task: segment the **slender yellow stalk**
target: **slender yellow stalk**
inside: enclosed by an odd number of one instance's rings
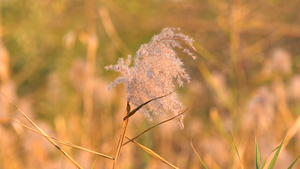
[[[74,164],[77,168],[82,169],[83,169],[70,155],[63,150],[54,142],[52,138],[48,136],[45,132],[34,123],[25,113],[10,100],[2,91],[0,91],[3,96],[8,100],[10,104],[14,106],[26,119],[27,120],[38,130],[41,135],[42,135],[49,141],[60,151]]]
[[[60,143],[60,144],[74,148],[88,152],[89,152],[96,155],[101,156],[108,159],[113,160],[114,160],[114,158],[104,154],[88,149],[74,144],[63,141],[53,137],[49,137],[52,139],[56,142]],[[7,118],[10,120],[16,123],[33,132],[42,136],[44,136],[44,135],[37,131],[31,128],[16,120],[11,118]]]
[[[85,119],[84,118],[85,125],[88,130],[88,134],[90,134],[89,132],[92,118],[93,114],[94,101],[93,100],[94,90],[93,80],[95,77],[96,63],[97,51],[99,43],[97,36],[96,18],[94,8],[94,0],[85,0],[86,12],[86,18],[87,22],[86,26],[87,30],[87,39],[86,43],[87,47],[86,60],[86,67],[87,79],[85,82],[83,96],[84,111],[84,115]]]
[[[188,108],[181,113],[175,116],[170,118],[155,125],[145,130],[138,135],[133,138],[132,139],[124,143],[123,146],[129,143],[130,141],[131,143],[131,140],[135,140],[136,139],[145,133],[154,128],[158,126],[174,119],[179,116],[183,115],[189,108]]]
[[[159,155],[152,150],[140,144],[135,141],[134,141],[131,139],[127,137],[126,137],[127,139],[135,144],[139,147],[141,148],[148,153],[154,157],[158,158],[160,160],[171,167],[175,169],[177,169],[179,168],[175,166],[167,161]]]
[[[120,154],[123,142],[127,127],[129,118],[128,118],[124,120],[123,121],[122,128],[118,143],[117,150],[115,157],[115,159],[113,165],[113,169],[116,169],[117,163],[118,158]],[[127,102],[127,106],[126,110],[125,117],[130,113],[130,108],[131,110],[129,102]]]

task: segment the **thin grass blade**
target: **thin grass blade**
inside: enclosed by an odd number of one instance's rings
[[[158,97],[152,99],[147,101],[144,103],[140,105],[133,110],[124,117],[123,120],[126,120],[127,119],[136,113],[138,110],[152,101],[165,97],[175,92],[177,89],[165,95]]]
[[[9,103],[13,106],[22,114],[24,118],[28,121],[37,129],[39,133],[43,136],[64,155],[78,168],[82,169],[84,168],[80,166],[71,156],[55,143],[53,139],[47,135],[44,131],[33,122],[24,112],[9,99],[2,91],[0,91],[2,95],[6,98]]]
[[[175,169],[179,169],[179,168],[170,163],[159,155],[152,150],[142,145],[131,139],[127,137],[126,138],[132,142],[145,151],[154,157],[158,159],[164,163]]]
[[[84,151],[89,152],[96,155],[112,160],[114,160],[114,158],[104,154],[88,149],[74,144],[63,141],[53,137],[49,136],[52,139],[56,142],[57,142],[63,145],[78,149]],[[10,120],[16,123],[33,132],[41,136],[45,136],[44,135],[33,129],[18,121],[14,119],[10,118],[7,118]]]
[[[239,152],[237,147],[233,136],[233,132],[231,131],[232,138],[234,146],[236,152],[241,165],[241,168],[244,169],[241,159]]]
[[[113,169],[116,169],[117,163],[121,150],[122,146],[123,146],[123,142],[127,127],[129,119],[127,118],[128,119],[124,120],[123,121],[121,132],[118,143],[117,150],[115,157],[115,159],[113,165]],[[125,116],[127,116],[130,111],[131,108],[129,102],[127,102],[127,104]]]
[[[292,169],[293,167],[300,157],[300,154],[295,160],[288,168],[288,169]]]
[[[197,156],[199,160],[205,169],[208,169],[204,162],[200,156],[195,149],[191,140],[191,146],[194,152]]]
[[[267,159],[265,159],[260,169],[264,169],[265,166],[267,162]]]
[[[272,149],[272,153],[276,151],[280,148],[280,145],[278,146],[273,150]],[[288,141],[284,141],[283,145],[284,144],[289,142]]]
[[[256,138],[255,139],[255,163],[256,169],[260,169],[260,157],[259,150]]]
[[[145,133],[154,128],[160,125],[172,120],[181,115],[185,113],[189,108],[187,108],[187,109],[182,112],[183,113],[178,114],[175,116],[170,118],[155,125],[149,128],[142,132],[138,135],[132,138],[131,140],[135,140],[136,139]],[[130,142],[132,141],[128,141],[124,143],[123,146],[129,143]]]
[[[94,161],[92,166],[91,169],[94,169],[94,167],[98,158],[98,156]]]
[[[280,152],[285,139],[286,138],[284,138],[278,148],[276,152],[269,165],[268,169],[273,169],[278,158]]]

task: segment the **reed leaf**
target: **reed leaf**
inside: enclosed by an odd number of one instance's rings
[[[164,163],[175,169],[179,169],[179,168],[170,163],[159,155],[152,150],[142,145],[131,139],[127,137],[126,138],[132,142],[145,151],[154,157],[158,159]]]
[[[272,159],[269,165],[268,169],[273,169],[277,160],[282,147],[284,142],[285,138],[284,138],[281,143],[277,149],[275,154]]]

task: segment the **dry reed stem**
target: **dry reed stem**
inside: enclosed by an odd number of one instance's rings
[[[194,147],[192,140],[191,141],[191,147],[198,158],[205,169],[207,169],[207,168],[206,164],[205,164],[200,156]]]
[[[146,102],[142,104],[136,108],[134,110],[130,111],[130,106],[129,102],[127,102],[127,106],[125,116],[123,119],[122,129],[121,132],[118,143],[117,151],[113,165],[113,169],[115,169],[117,164],[117,161],[121,151],[122,145],[123,147],[123,142],[125,135],[128,123],[129,117],[130,117],[138,111],[138,110],[152,101],[165,97],[171,94],[177,90],[176,88],[175,90],[165,95],[149,100]],[[184,113],[186,110],[182,113],[181,113],[174,117],[170,119],[160,123],[150,128],[139,135],[136,138],[138,137],[149,130],[159,125],[171,120],[180,115]]]
[[[94,88],[92,80],[93,82],[95,72],[96,52],[97,52],[98,40],[95,34],[94,33],[90,33],[88,38],[87,47],[87,64],[86,68],[87,74],[87,81],[85,82],[84,95],[84,113],[86,117],[87,122],[85,123],[89,124],[89,122],[92,118],[94,102],[93,104],[93,98]]]
[[[245,59],[251,57],[257,53],[261,52],[262,51],[266,48],[272,44],[270,43],[277,42],[275,41],[281,38],[280,32],[281,34],[282,29],[279,28],[277,29],[271,33],[268,37],[264,38],[261,40],[257,42],[252,45],[245,47],[247,48],[242,49],[241,53],[242,53],[245,58]]]
[[[236,149],[235,148],[234,154],[237,154],[238,151],[238,155],[235,155],[233,160],[231,168],[238,168],[239,164],[241,168],[243,168],[243,164],[241,160],[242,160],[245,153],[246,147],[248,145],[250,134],[250,130],[247,130],[243,132],[243,137],[241,137],[241,138],[238,145],[235,143],[235,141],[232,129],[231,132],[231,137],[229,136],[223,121],[222,120],[219,112],[216,108],[212,108],[210,111],[210,118],[213,123],[228,145],[233,143]],[[252,126],[248,128],[251,129],[252,127]]]
[[[172,120],[181,115],[185,113],[189,108],[188,108],[181,113],[168,119],[157,124],[149,128],[142,132],[138,135],[134,137],[129,141],[125,142],[123,145],[123,146],[129,143],[130,141],[131,143],[131,140],[135,140],[136,139],[145,133],[154,128],[162,124]]]
[[[54,137],[48,136],[56,142],[60,143],[60,144],[74,148],[88,152],[89,152],[96,155],[112,160],[114,160],[114,158],[104,154],[91,150],[88,149],[74,144],[63,141],[58,139]],[[5,119],[0,119],[0,121],[3,120],[9,121],[9,120],[14,122],[33,132],[42,136],[44,136],[44,135],[37,131],[16,120],[11,118],[7,118],[7,120]]]
[[[87,129],[89,129],[91,124],[90,121],[92,120],[94,103],[93,99],[94,89],[93,82],[95,74],[96,64],[96,60],[98,45],[98,40],[96,32],[97,29],[96,24],[96,17],[94,9],[94,0],[85,0],[86,14],[87,23],[86,25],[88,37],[87,40],[86,63],[87,63],[86,67],[87,79],[85,82],[84,87],[83,98],[84,106],[85,124]]]
[[[245,150],[245,145],[242,145],[242,150],[240,150],[236,143],[234,137],[232,129],[231,131],[231,135],[234,146],[237,156],[239,163],[241,168],[244,169],[243,161],[242,161]],[[234,165],[235,166],[236,164],[236,159]],[[241,152],[243,153],[240,153]]]
[[[200,62],[198,66],[198,70],[200,71],[203,76],[205,80],[211,87],[218,96],[220,99],[225,105],[225,106],[231,110],[233,109],[233,106],[231,102],[230,104],[230,100],[227,97],[223,90],[217,85],[213,79],[212,74],[205,64],[201,62]]]
[[[0,91],[3,96],[7,99],[9,103],[15,107],[26,119],[27,120],[39,131],[41,135],[42,135],[51,143],[69,159],[77,168],[82,169],[83,169],[72,157],[57,145],[52,138],[51,138],[40,128],[28,117],[25,113],[10,100],[2,91]]]
[[[100,6],[100,8],[98,12],[102,22],[104,28],[107,34],[111,40],[112,43],[115,48],[122,52],[123,51],[127,53],[131,53],[129,48],[126,45],[118,34],[118,33],[114,25],[110,16],[109,11],[105,6]]]
[[[157,158],[166,164],[173,168],[178,169],[179,169],[179,168],[170,163],[156,153],[152,150],[142,145],[131,139],[126,136],[127,139],[135,144],[139,147],[141,148],[148,153],[153,156]]]
[[[175,90],[165,95],[151,99],[147,101],[140,105],[129,113],[122,119],[125,120],[127,119],[138,111],[138,110],[152,101],[165,97],[175,92],[177,89],[175,89]]]
[[[118,143],[117,150],[115,157],[115,159],[113,165],[113,169],[115,169],[117,165],[118,158],[120,154],[123,142],[127,127],[128,123],[128,119],[129,121],[128,117],[126,120],[123,120],[122,128]],[[127,100],[127,104],[125,116],[127,116],[130,112],[130,108],[131,110],[129,102]]]

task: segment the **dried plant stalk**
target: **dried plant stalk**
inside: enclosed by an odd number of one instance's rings
[[[118,143],[117,150],[115,157],[115,159],[113,165],[113,169],[115,169],[117,165],[118,158],[120,154],[123,142],[127,127],[128,123],[128,119],[129,121],[128,117],[126,120],[123,120],[122,128]],[[127,102],[126,112],[125,114],[125,118],[130,112],[130,108],[131,110],[129,102]]]
[[[27,120],[38,130],[41,135],[42,135],[51,143],[69,159],[77,168],[82,169],[83,169],[72,157],[57,145],[52,138],[48,136],[45,132],[34,123],[25,113],[10,100],[4,93],[0,91],[3,96],[8,100],[10,104],[14,106],[26,119]]]
[[[136,139],[145,133],[154,128],[158,126],[174,119],[179,116],[183,115],[189,108],[188,108],[181,113],[170,118],[155,125],[145,130],[130,140],[128,141],[123,144],[123,146],[129,143],[130,141],[131,143],[131,140],[135,140]]]
[[[60,144],[74,148],[88,152],[89,152],[96,155],[112,160],[114,160],[114,158],[104,154],[88,149],[74,144],[63,141],[53,137],[49,137],[52,139],[56,142],[60,143]],[[7,118],[7,120],[5,119],[0,119],[0,121],[2,120],[9,121],[9,120],[14,122],[33,132],[42,136],[44,136],[44,135],[37,131],[16,120],[11,118]]]
[[[175,169],[179,169],[179,168],[170,163],[163,158],[152,150],[140,144],[135,141],[131,140],[130,138],[126,137],[127,139],[135,144],[139,147],[141,148],[148,153],[154,157],[158,158],[160,160],[166,164],[170,166]]]

